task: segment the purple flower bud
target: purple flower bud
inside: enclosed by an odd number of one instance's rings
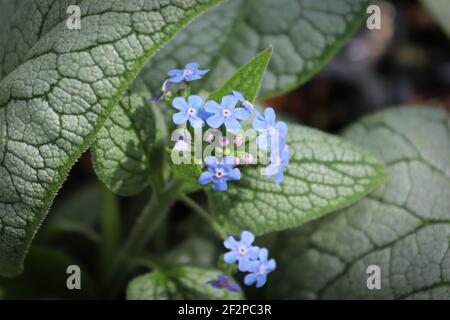
[[[243,161],[245,165],[249,165],[249,164],[253,163],[254,158],[252,154],[248,153],[247,152],[244,156],[244,157]]]
[[[214,135],[212,133],[208,133],[205,139],[205,141],[209,144],[211,144],[214,140]]]
[[[221,137],[219,141],[219,145],[222,147],[224,147],[228,146],[230,142],[228,138],[226,137]]]
[[[240,146],[243,144],[244,140],[242,136],[237,136],[234,138],[234,142],[235,146],[239,147]]]

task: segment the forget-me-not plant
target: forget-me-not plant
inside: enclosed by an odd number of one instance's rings
[[[191,127],[195,129],[207,126],[221,135],[225,132],[225,136],[220,137],[208,132],[204,140],[207,144],[218,143],[212,149],[214,153],[203,160],[203,164],[206,169],[198,178],[198,183],[202,185],[211,185],[214,191],[224,191],[228,190],[227,182],[240,180],[242,174],[237,166],[264,165],[262,172],[268,177],[274,177],[277,184],[281,183],[283,179],[283,171],[289,162],[289,149],[286,144],[285,139],[288,131],[286,123],[277,120],[274,109],[268,107],[262,114],[239,90],[233,90],[228,94],[222,97],[220,103],[211,99],[205,103],[203,98],[198,95],[190,95],[190,82],[201,78],[210,70],[201,70],[198,63],[193,62],[188,64],[182,69],[173,69],[168,72],[169,78],[164,81],[161,95],[155,100],[159,101],[166,97],[169,98],[170,84],[185,82],[184,96],[178,96],[172,99],[171,103],[174,108],[178,110],[172,117],[174,124],[182,126],[187,130]],[[252,118],[253,128],[259,132],[256,142],[266,155],[261,162],[257,154],[245,151],[247,141],[241,133],[243,122]],[[195,152],[195,149],[187,145],[191,141],[181,141],[177,139],[173,150],[185,152]]]

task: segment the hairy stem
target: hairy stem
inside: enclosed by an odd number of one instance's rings
[[[127,240],[119,252],[111,269],[108,280],[114,279],[116,283],[121,281],[117,279],[123,278],[118,275],[119,271],[122,275],[126,275],[126,270],[121,269],[126,266],[128,259],[140,253],[161,222],[172,205],[177,200],[182,184],[180,181],[175,180],[162,190],[154,189],[150,200],[146,206],[145,206],[137,220]]]
[[[219,224],[213,219],[209,213],[189,197],[184,194],[180,196],[180,200],[182,201],[201,217],[209,223],[212,228],[221,239],[224,240],[227,238],[227,234]]]

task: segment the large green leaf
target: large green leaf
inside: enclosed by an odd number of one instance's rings
[[[243,299],[242,293],[236,293],[223,289],[215,289],[205,282],[216,278],[220,271],[188,266],[178,266],[165,271],[155,271],[149,274],[138,277],[131,281],[127,290],[127,299],[132,300],[140,300],[191,299]]]
[[[278,257],[278,272],[271,281],[272,286],[269,291],[275,298],[446,298],[450,298],[450,210],[450,117],[445,112],[430,109],[404,108],[390,110],[367,117],[349,128],[344,135],[375,153],[384,160],[388,168],[389,180],[374,192],[350,207],[325,217],[319,221],[277,236],[278,242],[272,252]],[[379,265],[381,273],[381,290],[368,290],[366,283],[369,276],[366,271],[369,265]]]
[[[211,92],[216,88],[239,67],[259,52],[272,45],[274,50],[272,60],[262,87],[262,95],[266,96],[289,90],[306,81],[320,69],[342,46],[360,24],[364,16],[369,0],[231,0],[212,10],[181,33],[166,47],[157,54],[146,67],[143,77],[146,83],[155,95],[159,89],[168,69],[181,67],[188,61],[197,61],[212,71],[207,77],[207,87]]]
[[[26,55],[27,59],[4,78],[0,84],[0,274],[13,276],[20,272],[25,253],[54,196],[72,165],[89,144],[144,63],[180,29],[197,15],[220,0],[164,1],[125,1],[87,0],[80,4],[82,12],[82,25],[80,30],[68,30],[64,21],[56,25],[35,44]]]
[[[27,55],[30,50],[39,40],[42,37],[60,22],[68,17],[66,11],[69,5],[76,2],[69,0],[61,0],[57,1],[51,0],[3,0],[0,4],[1,8],[0,13],[6,15],[3,17],[0,16],[0,20],[2,25],[2,32],[0,35],[0,79],[13,70],[20,64],[27,59]]]
[[[439,24],[450,38],[450,22],[449,18],[450,14],[450,2],[447,0],[421,0],[424,6],[426,7],[436,20],[438,24]]]
[[[151,157],[156,148],[157,142],[167,134],[164,120],[157,121],[158,115],[158,110],[149,105],[146,101],[148,97],[147,91],[139,85],[135,84],[121,100],[117,107],[113,111],[98,133],[94,142],[91,147],[93,157],[94,167],[99,178],[113,191],[124,196],[135,195],[148,186],[152,169],[158,171],[157,163],[152,163]]]
[[[227,192],[210,192],[210,202],[213,213],[218,222],[228,231],[236,234],[243,230],[248,229],[255,233],[260,234],[294,227],[332,211],[345,207],[374,189],[384,178],[384,166],[366,152],[337,137],[312,129],[289,123],[289,133],[287,139],[291,156],[289,166],[284,170],[285,178],[279,186],[261,174],[260,170],[251,167],[242,171],[240,182],[233,183]]]
[[[209,95],[208,100],[215,100],[220,102],[222,97],[230,94],[234,89],[242,93],[242,94],[248,101],[253,102],[256,98],[262,82],[272,54],[272,49],[270,48],[263,51],[251,60],[241,67],[224,83],[212,93]]]

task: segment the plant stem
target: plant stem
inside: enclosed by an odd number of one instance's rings
[[[163,219],[169,209],[178,197],[182,183],[179,181],[173,181],[163,190],[153,189],[152,197],[139,216],[127,240],[120,251],[111,270],[109,279],[114,278],[117,272],[121,270],[122,266],[130,256],[134,256],[140,253]]]
[[[194,201],[190,198],[184,194],[180,196],[180,200],[182,201],[201,217],[208,222],[219,237],[223,240],[227,239],[227,234],[223,228],[213,219],[209,213]]]
[[[118,202],[116,197],[105,185],[101,184],[101,195],[102,199],[101,218],[101,262],[102,270],[107,270],[112,263],[118,248],[120,229],[120,219]]]

